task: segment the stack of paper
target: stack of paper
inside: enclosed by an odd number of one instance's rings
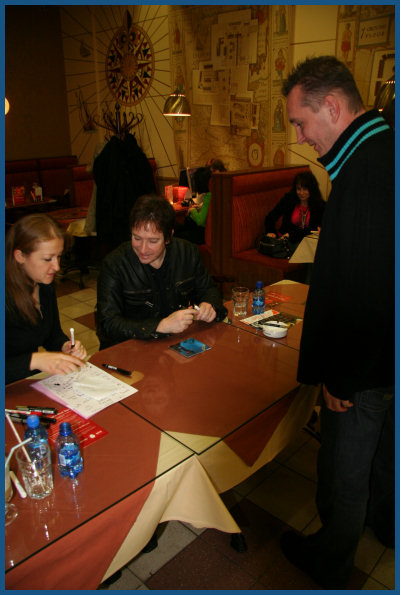
[[[137,389],[121,381],[90,363],[74,372],[64,375],[54,375],[33,384],[33,388],[40,391],[52,399],[74,411],[85,418],[88,418],[109,406],[135,393]]]

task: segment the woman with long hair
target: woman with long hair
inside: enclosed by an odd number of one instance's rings
[[[86,350],[78,339],[73,346],[61,328],[53,279],[59,268],[59,262],[64,246],[64,233],[55,220],[44,214],[32,214],[21,218],[6,233],[5,244],[5,370],[6,384],[24,378],[40,371],[50,374],[65,374],[85,365]],[[39,347],[43,347],[47,350],[39,351]]]
[[[320,228],[325,205],[319,187],[318,182],[313,174],[309,170],[298,174],[295,178],[291,190],[285,194],[273,209],[267,215],[265,219],[265,230],[267,234],[272,237],[287,237],[291,243],[297,244],[307,235],[312,231],[316,231]],[[276,224],[282,216],[282,222],[278,231],[276,228]]]

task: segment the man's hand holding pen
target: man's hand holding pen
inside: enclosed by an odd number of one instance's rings
[[[192,307],[188,307],[190,308],[180,309],[174,312],[165,318],[161,320],[157,327],[157,332],[164,333],[169,333],[176,334],[182,332],[188,328],[192,323],[195,317],[194,315],[196,312]]]
[[[199,306],[193,306],[197,310],[196,315],[196,319],[200,321],[211,322],[215,319],[216,315],[216,311],[210,303],[206,302],[201,302]]]
[[[161,320],[157,328],[157,332],[177,334],[184,331],[196,320],[207,322],[212,322],[216,316],[216,312],[212,305],[206,302],[201,302],[200,305],[196,305],[187,307],[182,307],[165,318]]]

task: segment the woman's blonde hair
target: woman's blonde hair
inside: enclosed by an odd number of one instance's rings
[[[59,238],[64,241],[64,231],[55,220],[44,214],[40,213],[28,215],[18,220],[8,231],[5,238],[5,308],[11,313],[19,314],[31,323],[36,324],[38,314],[33,299],[34,282],[26,273],[24,267],[16,261],[14,254],[14,250],[20,250],[24,255],[28,255],[35,251],[40,243]]]

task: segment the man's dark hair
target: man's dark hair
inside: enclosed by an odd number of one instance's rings
[[[209,183],[211,176],[212,172],[210,167],[200,167],[194,172],[193,179],[195,188],[197,192],[201,194],[204,193],[209,192]]]
[[[347,67],[343,63],[333,56],[319,56],[321,57],[308,58],[303,62],[299,63],[292,71],[283,85],[282,90],[283,95],[287,97],[293,88],[298,85],[302,88],[303,94],[302,106],[309,106],[314,112],[318,110],[325,96],[334,90],[340,90],[346,97],[348,101],[348,108],[352,113],[356,113],[364,108],[362,100],[352,74]]]
[[[171,204],[164,198],[154,195],[141,195],[136,201],[131,211],[129,219],[130,229],[151,223],[155,226],[157,230],[163,233],[165,242],[171,241],[172,233],[175,223],[175,211]]]

